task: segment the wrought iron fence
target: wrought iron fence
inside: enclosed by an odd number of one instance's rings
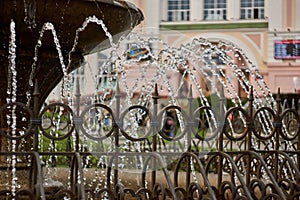
[[[262,107],[255,105],[252,93],[248,100],[248,108],[234,107],[224,110],[224,98],[220,98],[220,105],[218,110],[205,106],[194,108],[192,94],[187,99],[187,106],[171,105],[160,108],[159,103],[160,99],[156,88],[151,106],[134,105],[121,110],[120,92],[117,88],[115,108],[98,102],[83,108],[80,103],[80,93],[76,94],[74,107],[61,103],[52,103],[39,110],[38,105],[38,90],[34,94],[34,105],[32,109],[21,103],[11,103],[0,107],[1,125],[1,181],[0,199],[142,199],[298,199],[300,195],[300,171],[299,114],[294,108],[282,109],[282,99],[276,98],[276,109],[266,106]]]

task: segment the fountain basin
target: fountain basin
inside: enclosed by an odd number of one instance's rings
[[[10,25],[14,22],[16,58],[15,63],[17,86],[17,97],[16,101],[25,103],[27,99],[26,93],[32,92],[33,88],[29,85],[29,80],[36,78],[40,94],[39,107],[44,101],[55,86],[60,82],[64,75],[61,62],[62,58],[69,72],[79,67],[84,55],[99,51],[110,47],[110,43],[106,34],[102,27],[94,23],[89,23],[84,30],[79,32],[78,39],[75,43],[77,29],[82,27],[87,17],[93,16],[98,19],[103,21],[108,31],[115,42],[123,35],[127,33],[143,20],[143,15],[134,5],[124,1],[106,0],[53,0],[49,1],[33,0],[18,0],[14,1],[0,1],[0,7],[1,11],[0,16],[0,64],[1,68],[0,79],[0,106],[6,103],[9,78],[9,67],[11,64],[10,56],[11,39],[12,31]],[[41,32],[45,23],[51,23],[56,33],[61,52],[61,56],[59,56],[58,49],[53,32],[48,30],[44,32],[41,38]],[[40,38],[41,46],[36,47]],[[34,74],[31,73],[34,64]]]

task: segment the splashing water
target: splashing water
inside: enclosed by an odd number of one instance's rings
[[[48,22],[44,24],[41,31],[40,32],[40,36],[35,47],[35,52],[33,60],[32,69],[29,80],[29,86],[32,87],[33,87],[33,80],[35,76],[38,58],[38,51],[41,46],[42,46],[42,41],[45,31],[51,31],[51,32],[53,36],[54,42],[58,55],[58,56],[63,74],[64,74],[64,80],[66,80],[68,76],[67,72],[67,68],[64,62],[64,58],[63,57],[61,48],[60,43],[58,38],[54,27],[53,24]],[[31,94],[29,90],[27,93],[27,102],[28,106],[31,98]],[[63,92],[62,91],[62,96],[64,96]]]
[[[15,63],[16,55],[16,38],[15,27],[15,23],[12,19],[10,26],[10,31],[11,33],[9,45],[9,60],[8,73],[9,71],[7,94],[8,94],[7,103],[12,103],[16,102],[17,94],[17,80],[16,61]],[[17,159],[16,155],[12,155],[10,159],[8,156],[7,160],[8,166],[11,165],[12,178],[11,187],[12,195],[15,196],[17,188],[18,188],[16,169]],[[7,123],[9,127],[11,130],[11,134],[13,137],[16,136],[17,123],[16,110],[16,106],[14,105],[13,104],[9,114],[7,114]],[[7,144],[10,151],[15,152],[16,150],[16,140],[11,140],[11,143]]]
[[[9,48],[9,61],[8,72],[9,70],[8,77],[8,82],[7,95],[8,93],[7,103],[15,102],[16,100],[17,84],[16,75],[17,77],[16,65],[16,61],[15,63],[16,57],[16,38],[15,27],[15,23],[12,19],[10,26],[11,35],[10,39]]]
[[[67,96],[68,98],[68,102],[71,102],[70,87],[70,83],[71,79],[69,75],[68,74],[68,70],[70,66],[71,62],[71,56],[73,52],[75,52],[76,48],[78,44],[79,36],[79,34],[85,30],[89,23],[95,23],[101,27],[108,39],[110,44],[113,48],[114,49],[116,49],[116,45],[113,40],[113,36],[109,33],[108,29],[104,23],[103,20],[98,19],[96,16],[89,16],[91,17],[87,17],[85,21],[83,22],[81,27],[76,30],[76,33],[72,49],[69,53],[68,63],[66,64],[63,57],[60,42],[57,36],[55,28],[53,24],[49,22],[45,23],[42,28],[40,32],[40,36],[35,47],[35,52],[33,60],[33,63],[31,67],[32,69],[29,80],[29,85],[32,89],[33,85],[33,80],[35,76],[38,58],[38,52],[42,45],[42,40],[44,36],[45,31],[51,31],[51,32],[53,36],[54,44],[56,48],[58,55],[59,60],[63,74],[64,75],[63,82],[61,90],[61,95],[62,97]],[[27,98],[27,104],[29,104],[31,98],[31,94],[29,89],[27,93],[26,92]]]

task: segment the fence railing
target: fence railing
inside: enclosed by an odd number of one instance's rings
[[[2,181],[0,191],[0,197],[20,199],[62,199],[67,197],[71,199],[130,199],[129,197],[141,199],[267,199],[295,199],[300,197],[300,170],[299,114],[294,108],[282,109],[282,99],[276,98],[277,108],[255,105],[252,93],[248,100],[248,108],[234,107],[225,110],[224,104],[225,98],[221,97],[218,109],[202,106],[195,107],[192,95],[187,97],[185,106],[169,105],[161,108],[159,95],[156,88],[153,94],[153,101],[149,106],[137,105],[121,108],[121,94],[117,88],[115,96],[115,108],[99,102],[83,107],[80,103],[80,91],[77,92],[73,106],[61,103],[53,103],[38,109],[39,95],[36,89],[33,95],[33,109],[17,101],[0,107],[1,127],[1,153],[0,151]],[[18,170],[28,175],[19,175]]]

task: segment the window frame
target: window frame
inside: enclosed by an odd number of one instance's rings
[[[170,21],[190,21],[190,0],[168,0],[167,13],[167,20]]]
[[[240,19],[243,20],[251,20],[264,19],[265,17],[265,0],[240,0]]]
[[[203,20],[207,21],[222,20],[226,20],[227,18],[227,0],[209,0],[211,1],[204,0],[203,5]]]

